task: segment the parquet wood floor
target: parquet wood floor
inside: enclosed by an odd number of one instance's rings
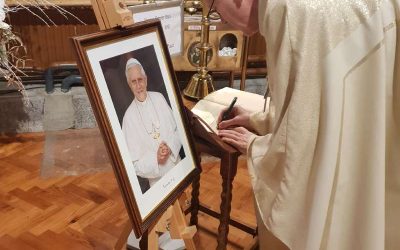
[[[38,249],[113,249],[117,244],[121,234],[129,224],[129,220],[112,170],[96,173],[77,176],[53,177],[44,179],[40,177],[40,168],[43,155],[44,137],[43,133],[33,133],[13,136],[0,135],[0,249],[19,249],[23,250]],[[234,186],[231,216],[235,219],[255,227],[255,222],[252,193],[245,161],[241,158]],[[201,181],[200,199],[202,203],[217,211],[219,210],[221,183],[219,173],[218,162],[203,163],[203,171]],[[199,230],[195,237],[195,241],[198,249],[215,249],[218,220],[204,214],[199,213]],[[230,226],[229,242],[228,249],[240,249],[251,243],[253,237],[246,233]]]

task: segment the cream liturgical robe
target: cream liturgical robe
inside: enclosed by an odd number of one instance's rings
[[[143,102],[134,99],[126,111],[123,119],[122,128],[134,167],[137,175],[149,179],[150,186],[154,185],[159,179],[180,161],[179,151],[182,145],[177,131],[177,127],[171,109],[162,94],[148,91],[146,100]],[[171,150],[171,154],[164,165],[159,165],[157,159],[157,151],[161,142],[165,142]]]
[[[400,158],[400,104],[400,84],[399,80],[400,46],[398,21],[400,17],[398,0],[259,0],[259,16],[260,30],[266,39],[269,80],[271,91],[271,101],[269,113],[252,114],[251,125],[260,136],[252,136],[248,149],[248,163],[256,199],[257,209],[265,226],[291,249],[308,250],[328,249],[333,250],[367,250],[400,249],[400,213]]]

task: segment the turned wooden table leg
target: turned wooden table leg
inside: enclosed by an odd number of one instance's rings
[[[229,155],[226,157],[221,157],[221,168],[220,175],[221,173],[223,183],[222,184],[223,189],[221,195],[221,201],[220,212],[221,210],[220,224],[218,230],[218,237],[217,241],[218,241],[217,249],[219,250],[226,249],[227,242],[227,238],[229,231],[229,224],[231,207],[232,193],[232,183],[237,171],[237,164],[238,156]]]
[[[192,191],[191,206],[191,210],[190,225],[196,225],[198,224],[198,220],[199,202],[199,198],[200,180],[200,175],[199,175],[193,180],[192,187]]]

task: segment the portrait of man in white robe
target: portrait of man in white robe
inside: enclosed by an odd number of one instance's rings
[[[122,122],[122,130],[127,144],[131,159],[137,175],[148,180],[151,187],[179,162],[182,158],[180,152],[182,148],[182,144],[178,134],[177,127],[171,108],[164,97],[161,93],[147,90],[148,85],[146,73],[141,63],[136,58],[131,58],[126,62],[125,72],[128,85],[134,96],[133,100],[126,110]]]

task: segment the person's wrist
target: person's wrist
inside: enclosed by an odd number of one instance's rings
[[[250,115],[248,114],[246,114],[244,118],[244,127],[247,129],[251,128],[250,127]]]

